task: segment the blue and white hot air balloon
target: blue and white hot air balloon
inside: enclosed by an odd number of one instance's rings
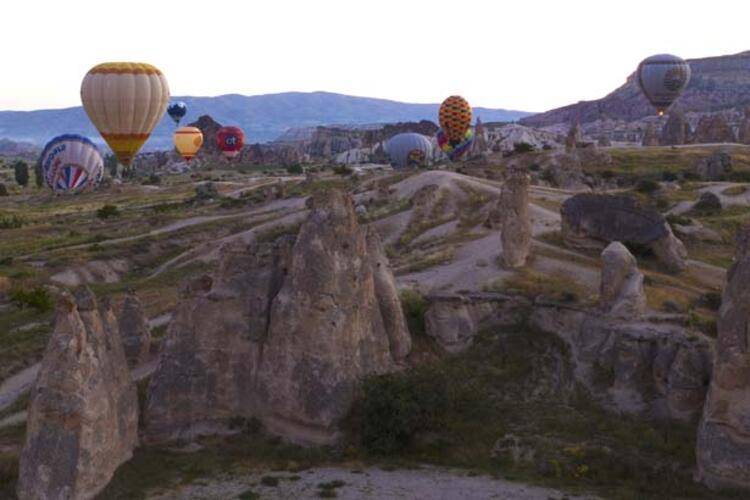
[[[385,148],[390,158],[391,164],[395,169],[400,169],[413,166],[417,167],[421,166],[425,166],[432,156],[433,148],[432,144],[429,138],[421,134],[415,133],[402,133],[394,136],[387,141]]]
[[[48,142],[41,155],[40,159],[43,175],[47,185],[57,193],[77,193],[95,189],[100,183],[103,177],[104,169],[103,159],[96,145],[87,138],[76,134],[67,134],[56,137]]]
[[[178,125],[187,112],[187,107],[185,103],[181,101],[177,101],[170,104],[167,109],[167,113],[177,126]]]

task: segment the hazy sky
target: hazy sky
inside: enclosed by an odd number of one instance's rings
[[[155,63],[166,75],[173,95],[253,94],[320,90],[414,102],[438,102],[451,93],[462,93],[473,105],[538,111],[602,96],[620,85],[643,57],[664,51],[688,58],[734,53],[750,49],[750,3],[746,0],[675,1],[671,0],[602,0],[430,1],[400,0],[263,0],[179,0],[7,0],[2,3],[0,109],[33,109],[79,105],[79,82],[89,68],[99,62],[121,60]]]

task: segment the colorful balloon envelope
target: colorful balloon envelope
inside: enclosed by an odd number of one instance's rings
[[[471,105],[461,96],[453,95],[444,100],[439,109],[439,123],[445,134],[452,143],[457,144],[463,141],[467,131],[471,125],[472,113]]]
[[[40,162],[44,179],[48,187],[52,188],[57,193],[77,193],[95,189],[100,183],[103,177],[104,168],[102,156],[94,143],[85,137],[73,134],[66,134],[54,138],[46,144],[40,158]]]
[[[181,101],[170,103],[167,109],[167,112],[171,119],[178,125],[181,119],[186,115],[187,111],[187,105]]]
[[[236,157],[241,151],[244,145],[244,132],[239,127],[233,126],[226,126],[219,129],[216,136],[217,144],[219,149],[225,157],[230,159]]]
[[[464,134],[463,138],[460,142],[456,143],[450,140],[447,134],[441,129],[438,131],[437,138],[438,145],[451,161],[455,161],[462,157],[470,148],[474,139],[474,133],[470,127]]]
[[[648,100],[656,109],[657,113],[661,116],[681,94],[688,84],[691,76],[691,70],[689,64],[677,56],[666,54],[661,54],[648,57],[639,64],[637,72],[637,79],[640,89]]]
[[[176,130],[173,137],[175,146],[180,155],[188,162],[197,154],[203,143],[203,135],[200,129],[196,127],[181,127]]]
[[[81,97],[86,113],[121,163],[128,166],[146,141],[166,110],[170,94],[167,82],[160,70],[150,64],[127,62],[113,62],[96,65],[85,75],[81,87]]]
[[[433,147],[430,139],[421,134],[415,133],[402,133],[394,136],[387,141],[385,148],[390,158],[391,164],[395,169],[400,169],[408,167],[416,167],[425,166],[432,155]]]

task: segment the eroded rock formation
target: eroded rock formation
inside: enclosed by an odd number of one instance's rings
[[[565,140],[565,146],[566,150],[573,150],[577,148],[578,144],[583,141],[581,128],[580,123],[576,121],[569,130]]]
[[[685,116],[684,113],[678,110],[670,111],[668,119],[661,132],[660,141],[660,145],[679,145],[686,144],[690,141],[692,132],[690,125]]]
[[[26,442],[20,458],[19,478],[17,492],[21,500],[92,499],[109,481],[119,465],[130,458],[137,443],[138,412],[136,389],[132,382],[119,336],[117,322],[108,304],[99,305],[90,290],[81,287],[75,293],[75,298],[65,293],[58,302],[55,329],[46,349],[37,380],[31,394],[27,424]]]
[[[296,236],[284,236],[272,242],[254,241],[248,246],[224,247],[220,270],[215,277],[205,277],[188,288],[191,299],[183,301],[169,329],[157,369],[150,384],[146,412],[146,438],[152,443],[227,431],[234,417],[259,418],[270,431],[295,441],[325,443],[337,439],[337,425],[348,411],[362,376],[393,371],[411,350],[411,344],[394,281],[377,234],[371,229],[359,226],[350,196],[338,191],[318,194],[313,200],[311,212]]]
[[[659,135],[654,124],[650,123],[646,127],[646,128],[641,142],[642,146],[659,146]]]
[[[732,143],[737,141],[733,130],[724,115],[718,113],[703,116],[699,121],[694,134],[694,142],[698,144],[707,143]]]
[[[698,479],[711,487],[731,487],[750,489],[750,419],[750,355],[748,344],[750,333],[750,225],[739,232],[735,261],[728,273],[726,286],[724,290],[718,323],[718,334],[714,357],[714,371],[698,434],[697,447]]]
[[[501,240],[502,244],[501,261],[504,267],[517,268],[525,265],[530,252],[531,242],[531,226],[528,207],[529,203],[528,187],[530,182],[529,177],[525,169],[513,166],[509,168],[498,202],[498,208],[501,224]]]
[[[725,175],[729,173],[732,169],[732,156],[726,152],[718,151],[704,158],[699,159],[694,166],[694,173],[703,180],[714,181],[723,180]]]
[[[636,259],[622,243],[613,241],[602,253],[602,272],[600,290],[600,306],[604,311],[613,316],[624,318],[636,319],[643,315],[646,309],[646,298],[643,286],[644,278],[638,269]]]
[[[119,331],[128,365],[132,368],[148,360],[151,343],[151,334],[142,304],[134,291],[130,291],[126,296],[118,315],[118,323]]]
[[[740,125],[738,135],[738,142],[744,144],[750,145],[750,107],[746,107],[744,111],[744,117]]]
[[[619,241],[626,245],[633,245],[651,248],[659,260],[672,272],[679,272],[686,268],[687,252],[682,242],[675,237],[669,225],[661,214],[653,210],[639,206],[634,198],[627,196],[583,193],[574,196],[565,201],[561,207],[562,223],[562,233],[565,243],[573,247],[599,249],[614,241]]]

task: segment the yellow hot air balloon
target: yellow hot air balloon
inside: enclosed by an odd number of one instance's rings
[[[173,137],[175,146],[180,155],[188,162],[194,157],[202,145],[203,143],[203,134],[199,128],[186,126],[176,130]]]
[[[165,112],[170,96],[168,84],[164,76],[159,69],[149,64],[128,62],[112,62],[96,65],[85,75],[81,86],[81,98],[86,113],[121,163],[129,166],[136,153],[140,150]]]

